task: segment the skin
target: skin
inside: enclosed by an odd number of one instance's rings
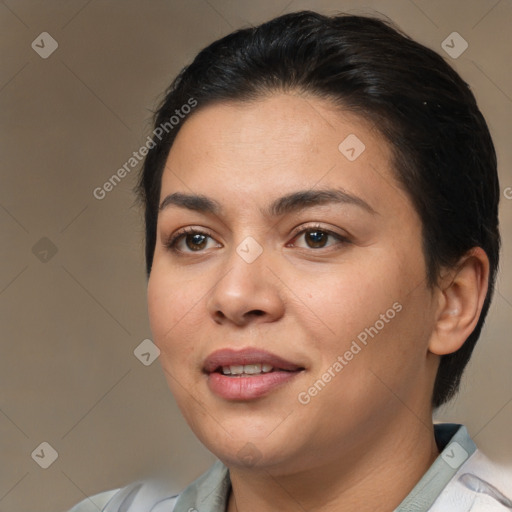
[[[171,205],[159,212],[154,260],[148,287],[148,303],[151,327],[168,383],[186,420],[201,442],[229,467],[232,487],[227,511],[390,511],[400,504],[439,454],[433,436],[431,396],[440,354],[452,352],[462,344],[476,324],[487,288],[488,264],[484,251],[477,248],[463,258],[456,269],[446,269],[437,287],[428,287],[421,241],[421,222],[410,200],[393,175],[391,147],[373,126],[361,118],[335,108],[324,99],[291,93],[277,93],[250,103],[221,103],[198,110],[184,122],[170,152],[162,180],[161,200],[173,192],[203,194],[221,203],[224,212],[214,215]],[[263,348],[306,368],[289,383],[254,401],[229,401],[211,393],[202,369],[205,358],[214,350],[225,348]],[[274,217],[265,216],[260,210],[287,192],[338,187],[368,203],[375,214],[353,204],[324,204]],[[374,324],[397,302],[402,308],[307,405],[298,402],[298,395],[312,386],[350,347],[357,335]],[[180,239],[175,253],[165,245],[169,236],[188,225],[212,237],[196,252],[197,239]],[[350,162],[337,147],[351,133],[365,143],[364,153]],[[319,249],[307,233],[293,234],[317,224],[347,239],[342,242],[331,236]],[[248,264],[235,250],[250,235],[264,250],[256,260]],[[255,454],[251,465],[239,455],[241,449]]]

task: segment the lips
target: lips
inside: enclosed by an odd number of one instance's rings
[[[206,382],[211,392],[227,401],[246,401],[260,399],[271,394],[299,377],[305,368],[297,364],[282,358],[276,355],[260,349],[247,348],[240,350],[226,349],[215,351],[207,357],[204,364],[203,371],[207,376]]]
[[[271,365],[275,370],[296,371],[303,370],[304,367],[284,359],[276,355],[260,349],[247,348],[242,350],[226,349],[222,349],[214,352],[207,357],[204,363],[203,371],[209,374],[222,371],[222,367],[261,364]]]

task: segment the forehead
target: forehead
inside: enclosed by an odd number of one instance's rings
[[[411,206],[406,195],[397,181],[392,166],[392,151],[389,144],[371,123],[320,98],[295,94],[275,94],[255,101],[219,103],[200,108],[184,122],[172,146],[163,175],[161,198],[173,191],[211,195],[232,203],[249,197],[263,204],[278,193],[290,192],[318,187],[338,187],[360,196],[373,205],[392,204],[399,197]]]

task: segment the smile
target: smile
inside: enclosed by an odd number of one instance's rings
[[[287,370],[279,368],[275,368],[269,364],[264,363],[260,364],[234,365],[227,366],[223,366],[215,371],[221,371],[223,375],[229,375],[234,377],[245,376],[260,375],[263,373],[270,373],[276,371],[285,371],[289,372],[293,370]]]

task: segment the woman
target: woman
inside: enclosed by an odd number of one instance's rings
[[[227,36],[205,48],[172,84],[155,118],[154,145],[146,157],[138,191],[145,207],[149,313],[152,332],[169,386],[193,432],[219,459],[209,471],[174,498],[140,483],[93,498],[107,503],[105,511],[330,511],[511,510],[512,478],[501,473],[478,451],[463,425],[432,425],[432,411],[454,395],[481,330],[492,296],[499,254],[498,208],[499,190],[494,147],[485,122],[466,83],[440,56],[375,18],[352,16],[327,17],[312,12],[296,12]],[[76,506],[74,512],[89,510],[90,500]]]

